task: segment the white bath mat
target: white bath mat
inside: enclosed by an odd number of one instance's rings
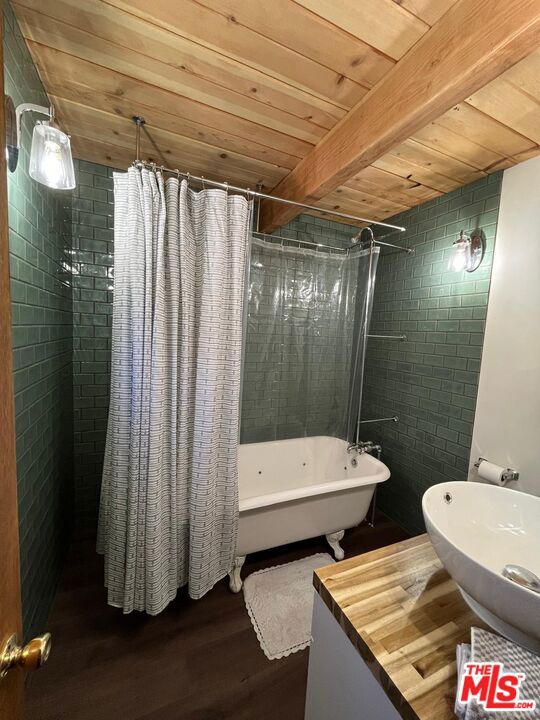
[[[247,609],[262,649],[269,659],[278,659],[305,648],[310,644],[312,611],[314,594],[313,579],[313,570],[335,562],[327,553],[320,553],[300,560],[255,572],[244,580],[244,597]]]

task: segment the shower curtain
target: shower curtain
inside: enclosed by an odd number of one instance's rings
[[[253,240],[251,253],[246,341],[242,403],[242,426],[241,441],[245,443],[319,435],[328,435],[350,440],[350,426],[355,426],[358,406],[350,404],[351,391],[357,400],[361,379],[353,373],[363,352],[365,307],[372,295],[372,284],[368,284],[368,277],[374,278],[378,255],[378,247],[373,252],[356,247],[347,254],[282,245],[269,236],[268,240]]]
[[[242,310],[252,205],[245,198],[218,190],[193,191],[173,177],[165,181],[160,173],[130,168],[127,174],[115,174],[115,278],[112,341],[112,371],[109,416],[98,529],[98,551],[105,554],[105,579],[109,603],[127,612],[138,610],[157,615],[176,596],[177,588],[187,583],[190,597],[199,599],[230,571],[236,540],[238,516],[237,459],[242,338]]]

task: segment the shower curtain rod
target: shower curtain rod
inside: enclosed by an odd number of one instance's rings
[[[409,254],[415,254],[415,248],[408,248],[398,245],[382,241],[376,237],[371,241],[363,241],[362,244],[369,244],[372,242],[379,245],[396,249]],[[396,253],[390,253],[393,254],[398,254]]]
[[[391,247],[410,254],[415,252],[414,248],[408,248],[398,245],[392,243],[384,242],[384,238],[395,235],[396,231],[388,233],[379,237],[375,236],[371,227],[363,227],[352,239],[353,245],[360,244],[362,245],[367,243],[370,247],[375,243],[381,246]],[[362,235],[365,229],[370,235],[370,239],[367,241],[362,241]]]
[[[258,198],[289,205],[333,216],[351,220],[360,223],[364,223],[371,224],[392,229],[398,231],[403,232],[407,229],[404,227],[343,213],[333,210],[328,210],[315,206],[294,201],[245,188],[238,187],[225,182],[210,180],[201,176],[196,176],[187,172],[183,172],[177,169],[172,169],[156,163],[139,160],[135,160],[132,166],[140,168],[144,167],[148,169],[157,170],[175,175],[202,184],[203,188],[207,185],[223,189],[241,193],[253,198]]]
[[[302,244],[312,246],[316,248],[323,248],[332,250],[341,253],[347,253],[348,249],[310,241],[292,238],[266,233],[256,230],[252,231],[252,235],[262,236],[262,239],[268,238],[270,240],[276,240]]]
[[[341,253],[349,254],[350,251],[359,248],[366,252],[371,244],[371,241],[367,241],[348,246],[344,248],[306,240],[292,238],[279,235],[271,234],[256,230],[252,230],[252,235],[262,236],[263,241],[266,237],[271,240],[277,240],[303,244],[317,248],[323,248],[332,250]],[[379,243],[381,244],[400,249],[406,252],[414,252],[413,249],[404,248],[396,245],[391,245],[387,243]],[[375,238],[372,243],[375,245],[379,244]]]

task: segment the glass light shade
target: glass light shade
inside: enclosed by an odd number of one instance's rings
[[[74,170],[69,136],[46,122],[39,122],[34,126],[32,141],[29,170],[30,176],[38,182],[55,189],[72,189],[76,187]]]
[[[470,260],[470,242],[465,239],[454,242],[453,247],[453,252],[451,260],[451,269],[457,272],[465,270],[468,268]]]

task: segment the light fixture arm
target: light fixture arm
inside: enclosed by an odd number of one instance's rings
[[[15,110],[16,118],[16,129],[17,137],[16,135],[17,149],[20,149],[20,142],[22,127],[22,117],[25,112],[35,112],[49,117],[51,123],[54,121],[54,108],[51,104],[49,108],[32,103],[22,103],[17,106]]]

